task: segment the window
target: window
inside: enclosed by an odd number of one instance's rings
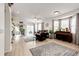
[[[27,31],[26,29],[27,35],[28,36],[29,36],[33,34],[34,33],[34,29],[33,25],[27,25]]]
[[[38,23],[38,31],[41,30],[42,30],[42,24],[40,23]]]
[[[66,28],[70,29],[69,28],[69,19],[65,19],[61,20],[61,31],[65,31]]]
[[[57,20],[55,21],[54,22],[54,32],[59,30],[59,21]]]
[[[42,30],[42,23],[36,23],[35,26],[35,32],[40,31],[38,30]]]
[[[38,29],[37,26],[38,26],[36,22],[35,25],[35,31],[36,33]]]
[[[54,20],[54,32],[57,31],[59,31],[59,27],[60,27],[61,31],[66,31],[66,28],[68,28],[70,32],[71,31],[73,33],[75,33],[76,29],[76,16],[74,16],[70,19],[71,18],[62,19],[61,21],[57,20]],[[69,22],[70,22],[70,23],[69,24]],[[59,24],[60,24],[61,25],[59,25]]]

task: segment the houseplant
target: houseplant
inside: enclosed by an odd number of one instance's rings
[[[20,28],[21,35],[25,35],[25,29],[24,28]]]
[[[54,38],[54,34],[53,30],[49,30],[49,38],[52,39]]]

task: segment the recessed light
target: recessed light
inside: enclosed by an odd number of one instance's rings
[[[55,16],[56,15],[59,14],[59,11],[54,11]]]

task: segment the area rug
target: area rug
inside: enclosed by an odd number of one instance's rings
[[[68,48],[64,46],[59,45],[55,43],[50,43],[45,45],[44,45],[30,49],[31,52],[33,56],[78,56],[79,54],[79,52],[72,49]]]

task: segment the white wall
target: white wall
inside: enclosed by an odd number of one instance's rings
[[[10,10],[8,4],[5,4],[5,52],[11,51],[10,50],[11,37],[10,24],[10,19],[11,21],[10,16]]]
[[[4,27],[4,4],[2,3],[0,3],[0,55],[4,55],[4,32],[5,34],[4,30],[5,32]]]
[[[52,19],[47,19],[43,21],[44,23],[44,30],[52,30]],[[45,25],[48,23],[48,26]]]

